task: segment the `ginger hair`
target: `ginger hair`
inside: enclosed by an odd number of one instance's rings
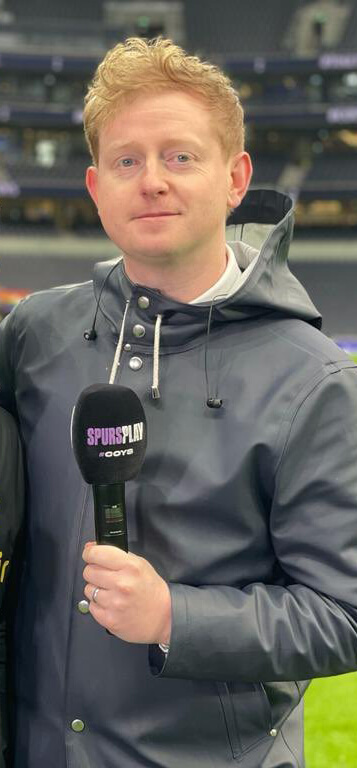
[[[85,98],[84,115],[84,128],[86,140],[94,163],[98,164],[100,131],[121,109],[135,100],[138,96],[167,91],[185,92],[198,98],[211,113],[214,126],[225,157],[228,158],[244,149],[244,135],[243,112],[239,97],[230,80],[218,67],[195,56],[189,55],[180,47],[168,39],[158,38],[147,40],[142,38],[132,37],[110,49],[98,66]]]

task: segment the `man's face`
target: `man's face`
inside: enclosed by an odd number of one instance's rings
[[[90,167],[87,172],[87,187],[96,204],[104,228],[110,239],[123,251],[127,258],[139,263],[157,265],[205,254],[214,247],[224,243],[224,235],[227,205],[233,207],[238,204],[246,189],[250,176],[247,169],[247,156],[244,152],[229,160],[225,159],[210,115],[202,102],[187,93],[166,91],[159,94],[139,96],[133,103],[122,108],[100,133],[98,167]]]

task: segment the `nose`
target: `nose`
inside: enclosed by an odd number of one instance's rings
[[[166,176],[167,171],[163,165],[159,160],[152,159],[147,161],[141,178],[142,190],[143,195],[150,197],[156,197],[157,195],[164,194],[168,191],[168,184]]]

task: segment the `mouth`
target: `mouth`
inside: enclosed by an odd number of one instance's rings
[[[168,212],[159,212],[157,213],[147,213],[136,217],[134,218],[141,219],[149,219],[162,218],[171,217],[179,215],[180,214]]]

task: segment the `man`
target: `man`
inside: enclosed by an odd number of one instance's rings
[[[24,500],[24,491],[23,468],[21,447],[18,434],[14,420],[10,414],[0,408],[0,767],[4,768],[11,763],[9,740],[10,713],[13,686],[11,657],[12,653],[12,619],[16,602],[17,583],[21,568],[20,545],[20,533],[22,524]]]
[[[25,299],[1,327],[2,403],[17,410],[26,447],[29,476],[28,551],[18,623],[16,768],[99,768],[198,768],[231,766],[237,760],[244,768],[303,767],[302,697],[310,678],[354,670],[357,659],[357,562],[356,558],[357,468],[357,367],[319,331],[320,315],[286,265],[292,229],[291,200],[275,192],[247,192],[252,166],[243,145],[242,110],[229,80],[216,68],[185,53],[169,41],[130,39],[107,53],[87,94],[84,121],[93,161],[86,182],[106,232],[124,255],[116,262],[97,266],[93,283],[56,288]],[[139,478],[127,484],[129,553],[94,543],[92,500],[70,452],[70,418],[79,393],[89,384],[111,380],[134,389],[142,401],[148,422],[148,449]],[[226,237],[226,214],[233,210]]]

